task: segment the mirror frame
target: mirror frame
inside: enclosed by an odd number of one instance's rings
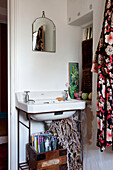
[[[45,52],[56,53],[56,30],[55,32],[55,51],[43,51],[33,50],[33,25],[36,21],[37,20],[43,18],[44,18],[52,22],[54,27],[55,27],[55,31],[56,29],[56,26],[52,20],[46,17],[45,18],[45,13],[46,12],[42,11],[42,17],[39,17],[34,20],[32,24],[32,51],[35,52]]]

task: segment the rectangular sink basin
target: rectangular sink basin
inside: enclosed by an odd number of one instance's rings
[[[31,99],[35,101],[30,101],[27,103],[26,104],[24,100],[25,98],[25,94],[20,92],[16,93],[16,107],[21,110],[27,112],[25,113],[29,113],[33,114],[32,118],[35,120],[42,121],[49,120],[53,120],[65,118],[72,116],[75,112],[77,110],[84,110],[85,108],[85,102],[81,100],[77,100],[68,98],[68,100],[64,101],[59,101],[55,98],[59,97],[63,97],[63,92],[61,91],[48,91],[44,92],[30,92],[30,99]],[[38,113],[36,116],[35,113]],[[54,113],[58,112],[57,113],[57,114]]]

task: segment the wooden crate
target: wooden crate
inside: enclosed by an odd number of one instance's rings
[[[34,148],[30,146],[30,155],[29,166],[31,170],[54,170],[52,169],[57,170],[66,170],[67,168],[67,164],[66,161],[67,163],[66,159],[67,151],[66,149],[61,149],[53,151],[46,152],[42,153],[37,153],[34,149]],[[27,148],[27,156],[29,151],[28,150],[28,145]]]

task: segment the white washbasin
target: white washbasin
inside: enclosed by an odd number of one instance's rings
[[[31,101],[27,103],[26,104],[24,100],[25,98],[25,94],[22,92],[20,92],[16,93],[16,107],[21,110],[25,111],[27,113],[32,113],[32,119],[40,121],[53,120],[66,118],[72,116],[75,112],[77,110],[81,110],[85,109],[85,103],[84,101],[67,98],[69,99],[66,101],[59,101],[55,98],[59,97],[63,97],[64,93],[63,91],[48,91],[42,92],[42,91],[40,92],[30,92],[29,97],[30,95],[30,99],[34,100],[36,102]],[[34,114],[37,113],[39,114]]]

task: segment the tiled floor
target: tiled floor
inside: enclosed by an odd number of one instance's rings
[[[8,170],[8,144],[0,144],[0,170]]]

